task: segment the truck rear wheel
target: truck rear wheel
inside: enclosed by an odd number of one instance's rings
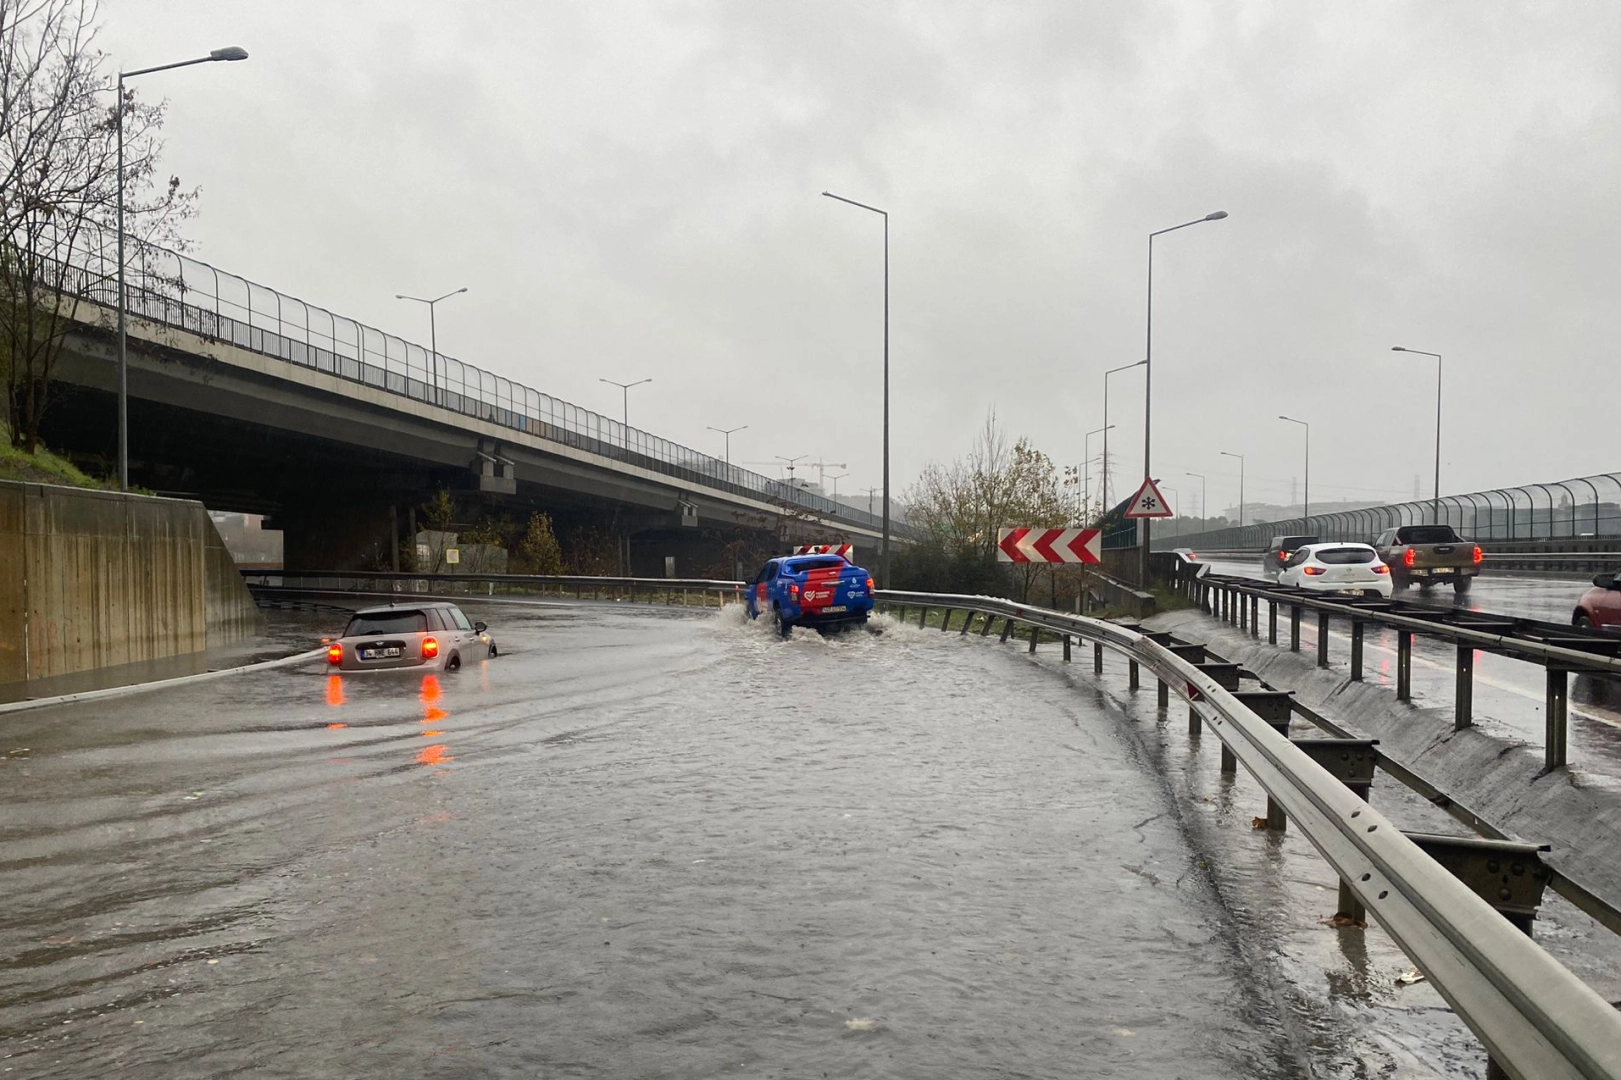
[[[772,608],[772,622],[773,628],[778,635],[784,639],[789,638],[792,626],[783,619],[780,607],[774,604]]]
[[[1464,576],[1460,576],[1453,583],[1456,594],[1464,594],[1469,591],[1472,583],[1472,577]]]

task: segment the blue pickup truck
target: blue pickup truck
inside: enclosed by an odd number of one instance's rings
[[[749,618],[769,617],[774,627],[785,638],[795,625],[822,628],[865,624],[873,607],[873,579],[867,571],[852,564],[839,555],[820,554],[783,557],[768,561],[749,588],[745,602]]]

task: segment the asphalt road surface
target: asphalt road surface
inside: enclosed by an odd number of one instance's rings
[[[1011,1077],[1253,1078],[1482,1076],[1480,1049],[1430,987],[1397,982],[1409,965],[1380,932],[1331,928],[1335,880],[1302,837],[1254,831],[1265,798],[1247,777],[1221,777],[1214,738],[1189,744],[1180,707],[1157,711],[1152,690],[1129,695],[1119,660],[1102,680],[1056,656],[874,620],[882,632],[779,640],[732,608],[718,614],[606,604],[464,604],[496,632],[504,655],[452,674],[329,675],[321,665],[244,674],[155,693],[0,716],[0,1076],[37,1077]],[[1553,903],[1538,931],[1567,948],[1614,997],[1617,974],[1577,915]],[[1390,793],[1381,808],[1436,831],[1447,821]]]

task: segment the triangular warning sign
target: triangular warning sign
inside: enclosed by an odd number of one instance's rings
[[[1124,516],[1129,519],[1142,518],[1165,518],[1175,516],[1151,478],[1145,478],[1144,482],[1129,504]]]

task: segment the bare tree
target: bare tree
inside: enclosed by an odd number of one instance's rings
[[[116,75],[97,43],[99,13],[97,0],[0,0],[0,366],[5,390],[3,408],[13,444],[31,452],[37,447],[39,426],[51,399],[51,379],[68,329],[76,319],[81,296],[117,273],[108,251],[116,245],[116,210],[120,179],[116,162],[119,123],[124,124],[125,231],[136,240],[135,258],[154,241],[180,246],[179,225],[194,212],[196,191],[182,191],[178,177],[156,183],[165,105],[140,103],[130,90],[119,100]]]

